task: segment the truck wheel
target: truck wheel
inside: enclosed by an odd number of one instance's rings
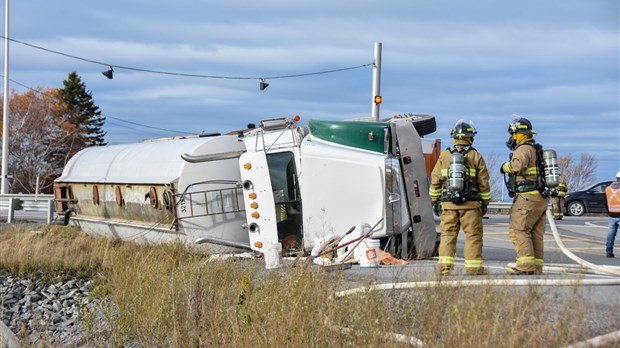
[[[416,129],[416,130],[421,137],[432,133],[436,131],[436,120],[434,116],[425,114],[405,114],[401,115],[397,115],[382,121],[387,122],[394,122],[405,119],[410,119]]]

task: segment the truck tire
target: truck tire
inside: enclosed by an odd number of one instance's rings
[[[430,134],[436,131],[436,120],[434,116],[425,114],[405,114],[401,115],[397,115],[382,121],[387,122],[394,122],[405,119],[410,119],[419,135],[422,137],[426,135]]]

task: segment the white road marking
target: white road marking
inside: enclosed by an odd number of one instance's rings
[[[603,228],[608,228],[608,226],[600,226],[590,222],[585,222],[585,225],[592,227]]]

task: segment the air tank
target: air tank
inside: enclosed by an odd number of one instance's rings
[[[466,167],[465,166],[465,160],[463,154],[459,152],[453,152],[450,159],[449,176],[449,191],[454,192],[459,192],[463,190],[464,186],[464,180]]]
[[[548,149],[543,151],[544,166],[545,178],[546,184],[548,188],[555,188],[559,185],[560,181],[560,171],[557,162],[557,155],[555,151],[556,150]]]

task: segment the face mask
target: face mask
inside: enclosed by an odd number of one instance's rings
[[[508,140],[506,141],[506,145],[510,150],[514,150],[515,146],[516,146],[516,142],[513,135],[511,134],[510,133]]]

